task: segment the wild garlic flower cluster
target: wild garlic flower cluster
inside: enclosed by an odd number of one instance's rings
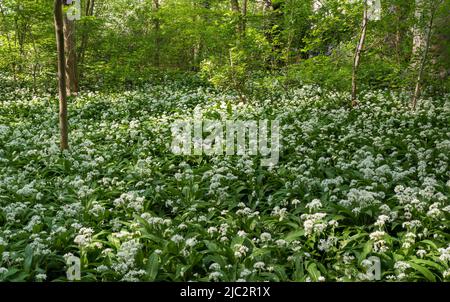
[[[360,107],[350,110],[341,104],[350,97],[346,93],[326,91],[314,86],[304,86],[287,91],[280,89],[268,93],[265,101],[236,104],[234,96],[195,84],[169,81],[163,85],[151,85],[120,93],[81,92],[76,101],[70,104],[70,151],[60,152],[57,144],[58,134],[52,103],[55,97],[45,92],[37,94],[25,89],[1,94],[0,119],[0,282],[20,278],[31,281],[64,280],[67,256],[80,257],[82,279],[109,281],[167,280],[218,281],[347,281],[368,280],[369,257],[378,256],[382,261],[383,280],[450,280],[450,249],[448,241],[450,211],[449,132],[449,95],[434,99],[423,99],[417,111],[413,112],[406,107],[407,94],[385,90],[361,92]],[[279,119],[282,137],[279,163],[269,169],[260,167],[258,157],[249,156],[179,156],[170,152],[172,122],[193,117],[223,120]],[[30,254],[38,265],[25,269]]]

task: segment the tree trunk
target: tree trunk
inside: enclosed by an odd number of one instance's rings
[[[153,22],[154,26],[155,34],[155,51],[154,55],[155,65],[160,68],[161,63],[160,54],[161,50],[161,40],[160,27],[161,29],[160,19],[158,15],[156,15]],[[158,14],[160,7],[160,0],[153,0],[154,6],[154,14]]]
[[[395,48],[395,52],[396,56],[397,64],[400,64],[401,60],[401,51],[402,37],[402,33],[400,29],[400,18],[398,17],[396,25],[395,40],[395,44],[394,42]]]
[[[246,35],[245,34],[247,23],[247,14],[248,4],[248,0],[243,0],[242,9],[241,30],[240,28],[240,30],[242,35]]]
[[[87,3],[85,9],[85,15],[88,16],[92,16],[93,14],[95,0],[87,0]]]
[[[63,4],[63,0],[54,0],[54,24],[55,28],[57,49],[58,59],[58,78],[59,100],[59,116],[60,138],[60,146],[61,150],[65,150],[69,148],[68,141],[68,126],[67,105],[66,90],[65,67],[64,39],[64,34],[63,29],[64,25],[62,8]]]
[[[367,0],[365,0],[364,3],[364,8],[362,26],[360,39],[357,46],[354,57],[354,61],[352,71],[352,92],[351,103],[352,107],[356,106],[357,104],[357,71],[360,64],[361,56],[362,51],[364,46],[366,36],[368,21],[368,13]]]
[[[432,33],[434,18],[441,1],[436,1],[436,3],[431,3],[431,6],[433,6],[429,15],[429,22],[427,28],[427,32],[426,37],[423,48],[423,52],[421,61],[415,85],[414,93],[411,101],[412,109],[415,110],[417,105],[418,98],[420,97],[422,82],[424,73],[425,65],[426,64],[429,51]]]
[[[424,29],[423,21],[426,15],[424,8],[424,4],[425,4],[424,0],[415,0],[415,20],[413,30],[413,43],[412,50],[411,65],[414,69],[417,65],[419,59],[423,53],[426,37],[426,33]]]
[[[242,16],[238,0],[230,0],[231,5],[231,9],[234,14],[239,18],[238,22],[236,26],[236,31],[239,37],[242,35]]]
[[[193,63],[192,70],[194,71],[198,71],[201,60],[202,60],[205,46],[204,42],[204,38],[201,34],[198,40],[195,44],[193,48]],[[202,12],[199,17],[195,16],[193,21],[196,22],[200,22],[205,25],[210,24],[210,17],[209,12],[211,8],[211,1],[209,0],[203,0],[200,4],[200,6],[202,10]]]
[[[68,19],[67,15],[64,15],[63,19],[64,21],[64,41],[65,63],[66,85],[66,94],[70,96],[77,95],[78,93],[78,84],[77,61],[76,52],[75,29],[75,24],[73,20]]]
[[[3,22],[3,29],[6,39],[8,47],[9,52],[12,54],[13,52],[10,39],[9,30],[7,24],[8,24],[7,21],[5,13],[1,1],[0,4],[0,12],[2,16]],[[16,66],[15,62],[12,62],[11,65],[12,73],[14,81],[15,85],[16,83]]]
[[[81,44],[78,50],[77,60],[81,70],[81,68],[83,64],[85,56],[85,52],[88,44],[89,37],[88,32],[84,30],[81,36]],[[95,1],[93,0],[87,0],[85,10],[85,16],[93,16],[94,9],[94,5]],[[82,71],[80,70],[78,74],[78,79],[82,79]]]
[[[231,8],[233,12],[241,13],[240,12],[239,4],[238,0],[230,0],[231,4]]]
[[[33,63],[32,67],[33,87],[33,91],[36,92],[37,88],[37,75],[39,66],[41,61],[38,50],[37,49],[36,40],[34,36],[31,27],[30,30],[29,35],[32,42],[34,55]]]

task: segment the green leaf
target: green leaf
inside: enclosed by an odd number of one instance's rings
[[[147,269],[146,267],[148,281],[153,281],[155,280],[159,270],[159,257],[154,251],[150,256],[147,263]]]
[[[304,276],[304,272],[303,261],[302,257],[298,256],[297,256],[295,260],[295,270],[293,276],[294,281],[298,282],[301,281],[305,281],[303,280]]]
[[[430,240],[425,240],[418,242],[420,243],[424,243],[430,246],[435,249],[439,249],[438,248],[435,243]]]
[[[209,251],[213,253],[217,252],[219,249],[217,244],[213,242],[208,240],[204,240],[204,242],[208,250]]]
[[[343,248],[351,242],[355,241],[367,235],[366,233],[359,233],[357,234],[352,236],[347,239],[343,240],[341,243],[341,247]]]
[[[30,245],[27,245],[26,249],[25,247],[24,259],[24,268],[25,272],[29,273],[32,265],[33,259],[33,251],[31,246]]]
[[[410,264],[412,268],[421,273],[427,280],[432,282],[436,282],[436,279],[434,275],[431,271],[426,268],[411,261],[407,262]]]
[[[413,259],[409,261],[419,264],[422,264],[427,265],[431,267],[433,267],[440,271],[442,271],[445,269],[442,266],[435,262],[429,260],[419,259]]]
[[[359,256],[358,257],[358,262],[361,263],[365,258],[366,260],[367,255],[372,252],[373,243],[370,240],[365,243],[363,250]]]
[[[232,116],[232,107],[231,102],[227,102],[227,112],[228,116]]]
[[[321,275],[321,274],[317,267],[316,263],[312,263],[308,266],[307,270],[313,282],[314,281],[318,281],[318,280]]]
[[[295,231],[288,234],[285,238],[285,239],[287,242],[291,242],[302,236],[304,236],[304,232],[305,233],[303,229],[301,230]]]

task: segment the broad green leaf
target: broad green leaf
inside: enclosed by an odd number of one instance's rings
[[[154,251],[150,256],[147,263],[147,267],[146,272],[147,270],[147,275],[148,281],[153,281],[155,280],[158,273],[159,267],[159,257]]]
[[[316,263],[312,263],[308,265],[307,270],[309,274],[310,278],[311,276],[312,281],[318,281],[321,274],[317,267]]]
[[[421,273],[428,281],[435,282],[436,280],[436,279],[433,273],[428,269],[423,266],[422,266],[411,261],[407,262],[410,264],[412,268]]]

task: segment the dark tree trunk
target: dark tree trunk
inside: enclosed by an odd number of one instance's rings
[[[61,150],[65,150],[69,148],[68,141],[68,127],[67,104],[66,88],[65,69],[64,37],[64,33],[63,29],[64,25],[62,8],[63,6],[63,0],[54,0],[54,24],[55,28],[58,60],[58,79],[59,101],[59,116],[60,138],[60,146]]]
[[[240,30],[242,35],[246,35],[245,34],[247,23],[247,16],[248,4],[248,0],[243,0],[242,9],[242,13],[241,28]]]

